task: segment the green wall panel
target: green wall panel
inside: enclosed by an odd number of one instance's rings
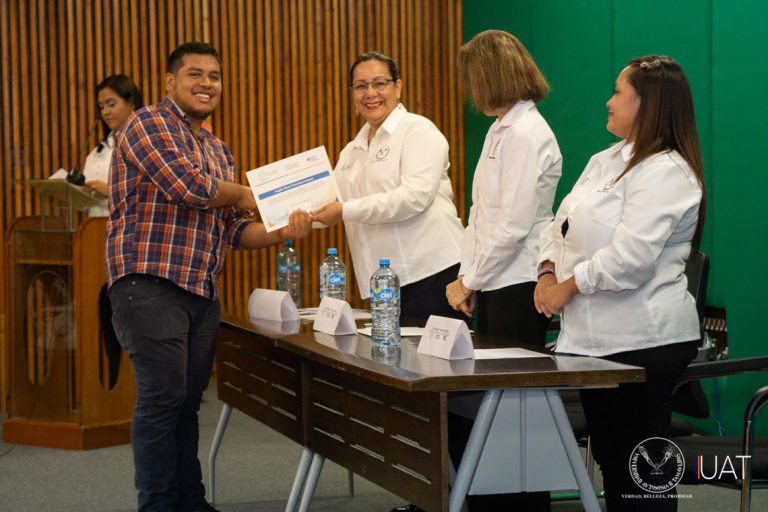
[[[713,259],[707,303],[727,310],[730,357],[768,354],[768,345],[760,322],[767,304],[764,291],[768,288],[768,272],[761,265],[768,257],[768,224],[759,208],[768,190],[768,166],[762,150],[768,139],[768,65],[768,40],[764,37],[768,3],[760,0],[746,0],[736,3],[725,0],[586,0],[579,2],[564,0],[489,0],[464,3],[464,40],[485,29],[496,28],[515,33],[529,49],[551,84],[552,93],[539,106],[555,132],[564,157],[564,171],[558,191],[557,204],[572,186],[590,156],[615,140],[605,129],[607,106],[616,75],[631,57],[651,53],[670,54],[683,65],[693,91],[704,160],[709,201],[703,248]],[[754,390],[768,382],[765,374],[718,379],[724,429],[731,434],[742,427],[744,405]],[[492,120],[466,108],[467,177],[469,184],[487,127]],[[697,423],[699,431],[714,432],[714,423],[710,420]],[[768,419],[758,423],[759,432],[768,434]],[[712,402],[714,381],[703,384]]]

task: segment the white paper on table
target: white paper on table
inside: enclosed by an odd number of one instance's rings
[[[323,332],[316,332],[314,335],[317,342],[323,345],[351,354],[355,354],[357,350],[358,340],[357,335],[330,335]]]
[[[246,176],[255,198],[266,231],[270,232],[288,226],[288,215],[297,208],[310,212],[333,202],[342,200],[339,190],[332,173],[332,168],[325,147],[321,146],[313,149],[246,172]]]
[[[445,359],[464,359],[473,358],[473,347],[471,337],[466,323],[461,320],[432,315],[428,320],[419,344],[417,352],[421,354],[431,355]]]
[[[310,320],[314,320],[316,319],[319,308],[315,307],[311,307],[307,308],[299,308],[299,314],[302,319]],[[351,308],[352,313],[355,320],[370,320],[371,316],[370,311],[366,309],[361,309]]]
[[[336,335],[356,334],[356,327],[351,308],[347,302],[341,300],[328,297],[324,297],[320,304],[316,318],[313,325],[313,329],[324,333]]]
[[[550,355],[520,348],[499,348],[497,349],[474,349],[474,355],[475,359],[508,359],[531,358],[551,357]]]
[[[400,333],[401,337],[415,337],[422,336],[425,328],[419,327],[400,327]],[[370,337],[372,336],[372,326],[367,326],[369,327],[360,328],[356,331],[360,334]]]
[[[299,314],[295,304],[288,293],[289,292],[255,288],[250,295],[248,305],[249,317],[276,321],[299,320]]]

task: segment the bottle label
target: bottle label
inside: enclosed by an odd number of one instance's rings
[[[334,286],[339,286],[345,283],[345,275],[343,274],[337,273],[333,273],[328,276],[328,281],[329,285]]]
[[[278,272],[283,273],[287,272],[288,268],[289,267],[285,264],[282,264],[278,265]]]
[[[294,272],[300,272],[300,264],[297,263],[295,264],[287,266],[289,267],[288,269]]]
[[[376,299],[382,302],[391,302],[394,298],[394,291],[389,288],[382,288],[377,292],[373,293]]]

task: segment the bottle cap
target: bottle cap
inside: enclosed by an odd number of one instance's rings
[[[284,246],[287,247],[293,247],[294,245],[294,241],[292,240],[288,240],[284,241]]]
[[[327,251],[327,255],[337,255],[338,252],[336,248],[328,248]]]
[[[379,260],[379,264],[383,266],[384,265],[389,266],[390,264],[390,259],[388,258],[380,258]]]

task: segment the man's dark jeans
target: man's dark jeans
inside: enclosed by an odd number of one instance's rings
[[[195,510],[205,502],[201,469],[197,454],[199,435],[198,412],[203,392],[209,381],[215,349],[215,341],[220,319],[220,304],[182,289],[168,280],[146,274],[130,274],[115,282],[109,291],[113,312],[113,324],[120,343],[130,356],[133,365],[136,384],[136,401],[132,425],[132,443],[140,512],[160,511],[185,512]]]

